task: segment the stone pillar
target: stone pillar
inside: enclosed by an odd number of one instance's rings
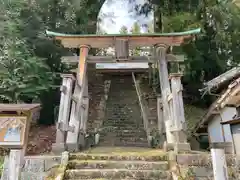
[[[175,143],[174,136],[171,131],[172,126],[172,122],[170,108],[168,102],[168,97],[170,96],[171,92],[169,80],[168,75],[167,63],[166,58],[166,53],[167,47],[168,46],[159,44],[159,45],[156,46],[156,58],[158,59],[159,71],[159,77],[160,81],[161,93],[163,105],[163,110],[164,120],[165,124],[166,132],[167,143]]]
[[[171,86],[172,92],[173,110],[173,121],[174,131],[177,132],[178,135],[176,135],[178,139],[177,140],[176,138],[177,142],[183,143],[185,143],[187,142],[187,138],[184,132],[186,132],[187,129],[185,119],[184,111],[184,107],[182,93],[182,87],[181,80],[182,74],[178,73],[172,73],[171,75],[170,73]]]
[[[52,151],[57,153],[59,152],[60,153],[64,151],[65,150],[65,146],[66,132],[72,128],[68,126],[70,107],[72,92],[73,83],[75,79],[73,75],[69,74],[65,74],[61,76],[63,77],[62,85],[60,89],[61,93],[61,97],[59,109],[58,121],[56,125],[57,131],[56,137],[56,141],[52,146]]]
[[[165,128],[164,121],[163,110],[162,99],[159,95],[157,98],[157,108],[158,122],[158,126],[159,134],[161,134],[165,133]]]
[[[181,80],[182,74],[178,73],[172,73],[171,75],[170,73],[171,86],[172,94],[173,114],[173,128],[172,130],[174,133],[175,138],[177,147],[176,146],[176,151],[186,150],[186,151],[190,150],[190,146],[187,142],[187,136],[186,131],[187,129],[185,119],[184,111],[184,107],[182,93],[183,88],[182,87]]]

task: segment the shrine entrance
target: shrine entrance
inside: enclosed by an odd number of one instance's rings
[[[61,97],[57,127],[57,133],[56,142],[53,146],[53,151],[58,152],[62,152],[67,149],[69,151],[76,151],[86,146],[86,141],[91,135],[96,144],[100,138],[99,129],[95,129],[95,133],[88,134],[87,129],[89,106],[88,74],[89,70],[88,67],[92,64],[97,69],[96,64],[120,63],[127,64],[128,70],[119,68],[110,68],[104,72],[121,72],[126,71],[131,72],[133,82],[134,82],[143,120],[143,129],[145,132],[148,143],[154,138],[150,133],[148,129],[148,117],[144,112],[140,94],[136,77],[134,72],[138,70],[139,64],[137,68],[133,63],[148,64],[148,71],[151,71],[153,64],[159,72],[159,76],[161,87],[161,95],[157,101],[157,125],[158,133],[163,137],[167,136],[163,147],[167,150],[172,149],[178,150],[185,149],[190,149],[185,133],[186,129],[183,104],[182,95],[181,75],[178,72],[170,74],[168,72],[167,62],[172,62],[177,63],[183,60],[177,56],[167,53],[168,47],[181,45],[186,40],[188,40],[200,32],[200,28],[185,32],[156,34],[142,34],[120,35],[82,35],[64,34],[47,31],[47,35],[61,41],[62,45],[67,48],[79,48],[80,52],[79,56],[64,57],[63,61],[67,63],[78,64],[78,68],[75,77],[71,74],[66,74],[62,75],[63,80],[61,88]],[[115,56],[93,56],[89,54],[90,48],[107,48],[112,46],[115,50]],[[129,51],[137,47],[151,47],[153,50],[152,55],[146,56],[130,56]],[[110,85],[108,81],[104,81],[104,92],[109,91]],[[120,93],[124,89],[119,89]]]

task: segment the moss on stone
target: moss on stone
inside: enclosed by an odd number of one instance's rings
[[[48,171],[48,176],[47,174],[46,180],[63,180],[66,169],[66,166],[58,165],[57,165],[53,167]]]
[[[199,122],[207,111],[207,109],[200,108],[192,105],[184,104],[184,108],[186,121],[187,125],[188,132],[192,132],[192,131],[196,124],[197,123]]]

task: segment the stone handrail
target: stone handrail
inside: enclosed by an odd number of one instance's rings
[[[150,132],[148,126],[149,126],[148,123],[148,117],[147,112],[143,104],[142,96],[141,95],[141,91],[139,86],[139,82],[136,79],[134,73],[132,73],[132,75],[133,79],[137,94],[139,100],[139,104],[141,109],[141,113],[143,118],[144,128],[147,134],[147,139],[150,135]],[[149,142],[149,139],[148,140]]]

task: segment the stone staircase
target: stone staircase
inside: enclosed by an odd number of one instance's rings
[[[155,151],[142,153],[131,152],[132,148],[131,150],[125,154],[123,153],[113,153],[109,152],[94,154],[89,153],[85,154],[74,154],[70,155],[70,157],[67,169],[65,173],[65,180],[78,180],[82,179],[89,180],[107,180],[111,179],[116,180],[160,180],[171,180],[171,174],[168,170],[169,168],[166,155],[157,154]]]
[[[124,76],[120,77],[118,76],[114,77],[114,75],[111,79],[111,85],[108,97],[109,97],[106,106],[105,118],[102,129],[100,135],[100,146],[126,146],[143,147],[147,147],[148,145],[147,137],[146,133],[144,129],[143,120],[141,116],[140,108],[138,103],[138,99],[137,95],[132,78],[132,76]]]

